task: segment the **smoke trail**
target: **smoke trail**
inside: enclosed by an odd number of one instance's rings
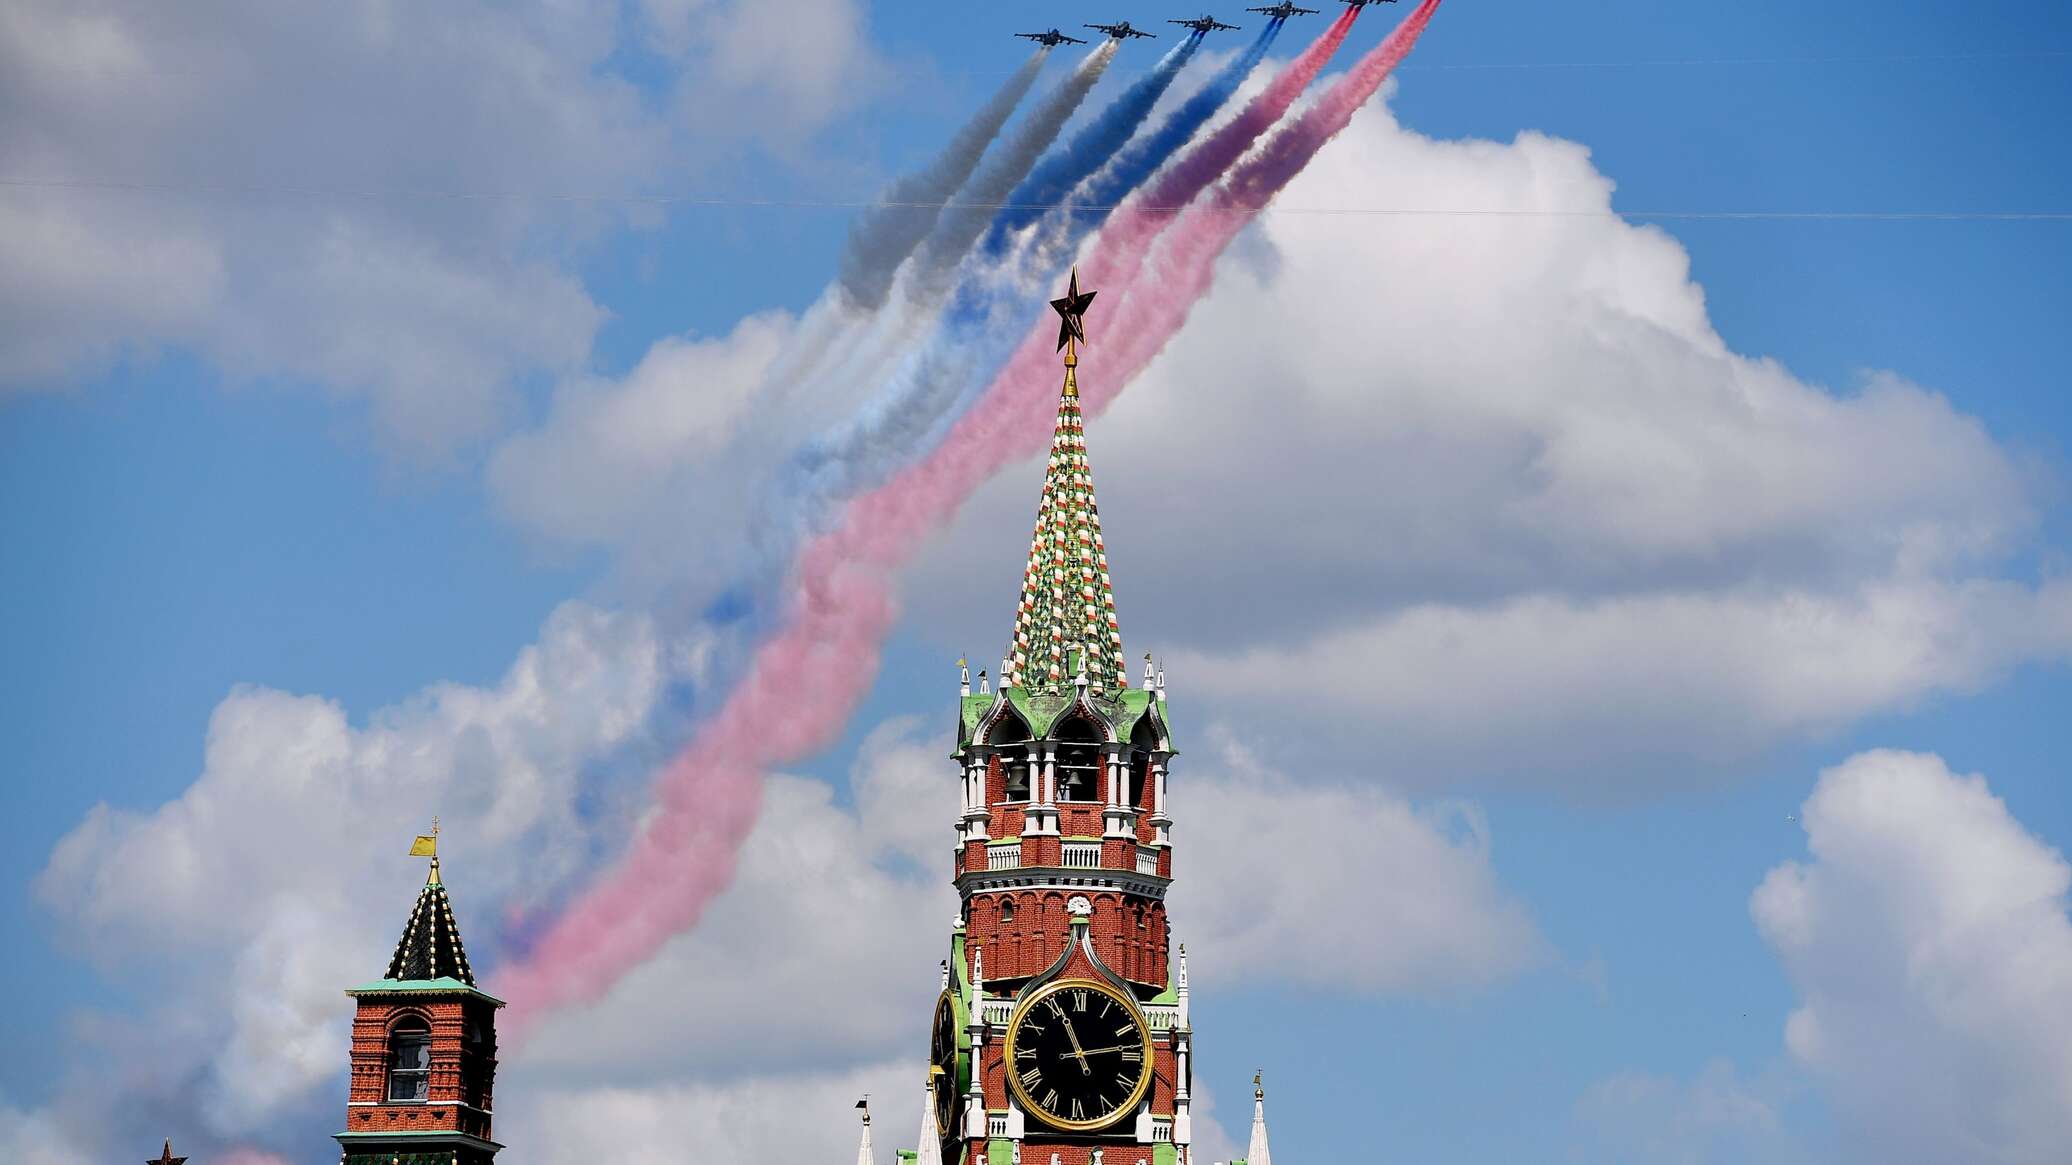
[[[924,170],[898,179],[883,192],[880,205],[863,213],[851,228],[840,266],[839,285],[853,304],[872,310],[883,304],[898,266],[929,233],[951,195],[970,178],[984,152],[1032,86],[1051,49],[1047,46],[1037,49]]]
[[[994,215],[994,208],[1026,177],[1112,61],[1118,44],[1110,40],[1089,53],[1073,73],[1032,110],[1022,128],[1006,142],[997,158],[985,165],[967,185],[956,205],[947,209],[915,257],[914,282],[924,301],[943,294],[945,276],[956,267]]]
[[[976,252],[996,261],[1006,250],[1013,232],[1036,221],[1052,206],[1113,158],[1168,89],[1180,69],[1192,58],[1204,36],[1196,31],[1164,55],[1145,76],[1137,81],[1076,134],[1064,150],[1046,157],[1004,200],[1009,204],[993,217]]]
[[[1347,9],[1233,118],[1204,141],[1190,149],[1111,217],[1102,234],[1098,268],[1090,268],[1089,274],[1112,286],[1133,278],[1152,242],[1173,222],[1172,214],[1189,203],[1233,166],[1267,130],[1280,121],[1346,39],[1361,9]]]
[[[843,428],[803,446],[787,470],[790,511],[849,494],[882,477],[890,464],[939,439],[944,425],[974,399],[987,378],[979,370],[999,367],[1012,349],[1012,340],[997,332],[990,314],[1000,302],[1021,300],[1011,278],[1005,288],[966,282],[942,338],[908,357],[907,362]],[[1083,238],[1110,216],[1105,207],[1130,186],[1153,173],[1228,100],[1270,46],[1282,23],[1274,20],[1251,47],[1142,141],[1131,144],[1087,185],[1100,187],[1085,211],[1058,211],[1047,237],[1037,245],[1019,275],[1044,282]],[[1355,15],[1350,10],[1293,60],[1231,124],[1185,154],[1174,170],[1122,212],[1126,232],[1142,232],[1145,243],[1173,219],[1167,208],[1187,203],[1242,155],[1268,126],[1281,117],[1342,43]],[[1104,245],[1116,227],[1103,233]]]
[[[760,775],[771,767],[807,756],[833,741],[869,688],[880,661],[880,644],[895,617],[890,575],[998,468],[1041,447],[1049,393],[1058,379],[1054,362],[1040,377],[1022,359],[1034,346],[1026,343],[989,392],[989,407],[965,413],[930,455],[849,503],[837,528],[808,542],[798,555],[792,621],[760,649],[734,694],[656,781],[656,805],[623,860],[566,909],[524,962],[505,969],[496,986],[512,1004],[512,1028],[519,1033],[545,1008],[598,997],[675,934],[694,924],[728,879],[758,809]],[[1111,323],[1115,355],[1081,385],[1089,408],[1103,407],[1166,343],[1209,278],[1221,246],[1344,125],[1415,43],[1441,0],[1424,0],[1419,9],[1257,158],[1238,169],[1210,206],[1174,225],[1188,234],[1163,253],[1155,287],[1127,289],[1129,318],[1143,336]],[[1177,292],[1163,280],[1183,276]]]
[[[1074,195],[1073,202],[1095,208],[1109,206],[1140,185],[1181,148],[1219,111],[1271,48],[1286,22],[1273,18],[1247,50],[1235,58],[1168,116],[1153,133],[1131,143]],[[1097,208],[1087,213],[1102,214]]]
[[[1422,0],[1422,4],[1311,108],[1234,171],[1208,202],[1176,220],[1152,201],[1159,189],[1142,193],[1143,212],[1118,211],[1084,265],[1088,284],[1109,297],[1103,334],[1115,338],[1094,348],[1099,374],[1081,378],[1083,408],[1098,413],[1162,350],[1212,281],[1215,261],[1230,240],[1340,131],[1416,43],[1442,0]],[[1040,451],[1048,433],[1044,423],[1057,373],[1048,325],[1037,325],[984,393],[984,407],[964,412],[929,456],[850,505],[842,528],[851,538],[918,539],[948,518],[968,494],[1005,463]],[[1301,64],[1313,77],[1351,23],[1344,17],[1303,55],[1324,54],[1311,62],[1298,58],[1245,112],[1247,117],[1270,95],[1286,109],[1296,96],[1281,88]],[[1188,153],[1157,185],[1170,198],[1207,171],[1205,153],[1232,148],[1234,141],[1214,138]],[[1161,223],[1171,225],[1170,239],[1148,271],[1143,263]],[[1117,276],[1114,282],[1099,281],[1102,270]],[[891,562],[873,541],[877,561]]]
[[[1124,294],[1121,310],[1111,316],[1110,328],[1120,339],[1111,376],[1088,399],[1087,408],[1097,409],[1163,349],[1213,280],[1215,262],[1227,245],[1350,121],[1418,42],[1442,0],[1422,0],[1417,9],[1319,98],[1295,123],[1276,134],[1257,155],[1238,167],[1206,203],[1188,212],[1169,232],[1152,274]]]

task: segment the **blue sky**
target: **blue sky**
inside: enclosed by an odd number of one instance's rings
[[[1349,859],[1350,888],[1201,877],[1220,896],[1256,891],[1300,924],[1312,896],[1373,932],[1340,976],[1271,965],[1203,899],[1176,906],[1177,927],[1234,936],[1200,992],[1201,1073],[1240,1144],[1244,1084],[1267,1067],[1276,1151],[1297,1162],[1347,1151],[1400,1160],[1891,1160],[1940,1149],[1866,1132],[1936,1083],[1863,1067],[1905,1053],[2072,1085],[2072,1067],[2020,1039],[2028,1006],[2072,1015],[2072,963],[2023,995],[1977,966],[1945,969],[1976,1023],[1934,1011],[1899,970],[1856,994],[1915,1042],[1851,1043],[1838,963],[1948,946],[1937,870],[2049,870],[2072,831],[2062,774],[2071,622],[2061,598],[2072,222],[1593,218],[1552,256],[1515,260],[1484,222],[1272,213],[1234,248],[1210,303],[1091,437],[1126,641],[1173,654],[1182,882],[1234,856],[1188,834],[1188,773],[1221,791],[1358,789],[1364,811],[1441,852],[1461,881],[1366,886],[1393,867]],[[67,1050],[0,1068],[0,1144],[126,1151],[163,1133],[319,1160],[343,1090],[342,996],[272,1093],[238,1086],[259,1048],[220,972],[265,966],[280,937],[224,923],[247,905],[200,895],[191,918],[118,888],[52,889],[53,877],[151,882],[150,840],[237,846],[270,819],[169,822],[164,810],[206,778],[211,716],[242,690],[322,697],[357,731],[388,725],[443,757],[435,685],[505,692],[512,664],[576,603],[696,691],[668,612],[723,565],[745,503],[700,462],[771,455],[728,427],[723,380],[753,372],[744,316],[805,311],[831,278],[851,209],[557,200],[568,191],[853,203],[926,159],[1023,56],[1008,31],[1195,14],[1098,6],[811,3],[785,11],[657,3],[585,12],[479,5],[382,46],[356,6],[174,17],[108,4],[102,41],[56,4],[31,3],[0,43],[4,177],[149,182],[171,190],[0,188],[0,348],[0,592],[10,653],[0,718],[10,749],[0,865],[0,983],[22,999],[9,1039]],[[2071,212],[2072,19],[2054,4],[1548,5],[1453,0],[1390,91],[1286,196],[1289,205],[1365,208],[1540,195],[1506,184],[1524,167],[1557,191],[1597,174],[1620,212]],[[248,879],[284,885],[340,962],[293,969],[293,992],[368,978],[420,874],[381,833],[440,812],[461,831],[452,881],[472,945],[499,950],[501,919],[554,900],[622,836],[650,763],[684,731],[659,681],[581,698],[641,722],[532,755],[542,788],[580,788],[570,815],[497,834],[487,795],[398,799],[294,872],[255,849]],[[799,1153],[851,1143],[844,1092],[918,1057],[937,940],[865,919],[839,935],[871,952],[836,1021],[750,1044],[691,1002],[665,1014],[681,1046],[611,1045],[658,988],[637,985],[583,1016],[597,1046],[509,1068],[545,1114],[584,1113],[607,1084],[645,1088],[658,1138],[716,1107],[791,1104],[800,1142],[713,1141]],[[907,578],[907,612],[855,720],[773,803],[873,824],[862,900],[889,910],[947,892],[907,860],[942,848],[951,786],[903,774],[948,713],[950,660],[1004,637],[1037,473],[1024,463],[988,487]],[[675,335],[701,345],[675,396],[715,428],[594,537],[566,538],[526,498],[587,490],[577,462],[530,465],[507,450],[629,384],[653,347]],[[1490,502],[1494,471],[1453,488],[1386,468],[1422,432],[1469,460],[1516,436],[1563,449],[1568,392],[1594,417],[1645,416],[1650,440],[1578,442],[1572,489]],[[1775,461],[1770,428],[1738,446],[1677,395],[1711,363],[1661,353],[1697,319],[1737,354],[1789,371],[1773,419],[1820,395],[1843,403]],[[1271,461],[1241,493],[1156,471],[1229,452],[1226,427],[1175,412],[1259,406],[1266,376],[1295,395],[1281,436],[1376,462],[1358,482],[1305,485]],[[1418,612],[1443,612],[1461,643],[1522,641],[1514,683],[1455,660],[1364,689],[1373,648],[1422,644]],[[1315,302],[1330,287],[1366,294],[1317,338],[1268,331],[1217,380],[1218,325]],[[1987,910],[1977,944],[2063,952],[2063,885]],[[1701,628],[1764,620],[1783,595],[1808,660],[1741,661]],[[1811,869],[1809,917],[1891,919],[1871,936],[1796,928],[1764,880],[1789,861]],[[112,1061],[139,1117],[112,1130],[82,1124],[77,1095]],[[1668,446],[1706,488],[1657,512],[1634,464]],[[1458,414],[1438,366],[1523,369],[1572,356],[1540,385],[1480,383]],[[1984,1160],[2041,1160],[1970,1092]],[[1318,717],[1274,696],[1307,675],[1370,715]],[[775,908],[818,887],[750,880],[731,909]],[[211,39],[271,66],[198,81]],[[1332,512],[1334,537],[1292,535],[1319,496],[1364,494]],[[98,804],[169,832],[81,834]],[[657,977],[723,951],[725,931],[674,946]],[[1129,45],[1090,104],[1113,97],[1155,54]],[[1845,796],[1855,782],[1913,790],[1883,817]],[[1476,517],[1486,502],[1534,522],[1529,549]],[[1801,1008],[1827,1017],[1825,1055],[1785,1028]],[[1507,341],[1510,312],[1524,356],[1485,363],[1466,340]],[[1431,902],[1459,933],[1397,936]],[[1982,773],[2006,820],[1978,808],[1954,774]],[[1398,15],[1377,5],[1349,45],[1364,51]],[[1561,276],[1607,255],[1608,291]],[[1335,238],[1379,264],[1324,268]],[[1679,249],[1703,305],[1673,300]],[[67,837],[106,844],[105,856],[54,857]],[[1590,614],[1589,628],[1532,624],[1548,611]],[[1849,621],[1865,594],[1906,612]],[[462,204],[397,191],[495,191]],[[1191,510],[1222,506],[1227,545]],[[1518,145],[1528,130],[1588,152]]]

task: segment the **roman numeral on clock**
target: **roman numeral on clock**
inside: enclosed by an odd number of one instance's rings
[[[1122,1050],[1120,1054],[1121,1058],[1124,1063],[1141,1063],[1143,1056],[1141,1049],[1132,1048]]]
[[[1038,1068],[1032,1067],[1021,1071],[1020,1079],[1025,1088],[1032,1089],[1042,1081],[1042,1071]]]
[[[1074,1005],[1074,1010],[1083,1013],[1087,1010],[1090,992],[1083,990],[1075,990],[1071,992]]]

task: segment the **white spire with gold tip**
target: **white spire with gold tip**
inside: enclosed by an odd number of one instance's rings
[[[940,1134],[937,1123],[936,1090],[943,1075],[943,1068],[931,1064],[925,1085],[924,1099],[915,1165],[943,1165],[940,1147]]]
[[[1271,1165],[1271,1161],[1264,1107],[1263,1072],[1255,1073],[1255,1109],[1246,1161],[1248,1165]]]
[[[857,1108],[861,1111],[862,1131],[855,1165],[877,1165],[872,1142],[871,1121],[867,1097],[857,1103]]]

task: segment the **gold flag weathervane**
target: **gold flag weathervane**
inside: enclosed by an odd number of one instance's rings
[[[434,817],[432,832],[428,835],[416,835],[407,856],[437,858],[436,847],[439,830],[438,818]]]

